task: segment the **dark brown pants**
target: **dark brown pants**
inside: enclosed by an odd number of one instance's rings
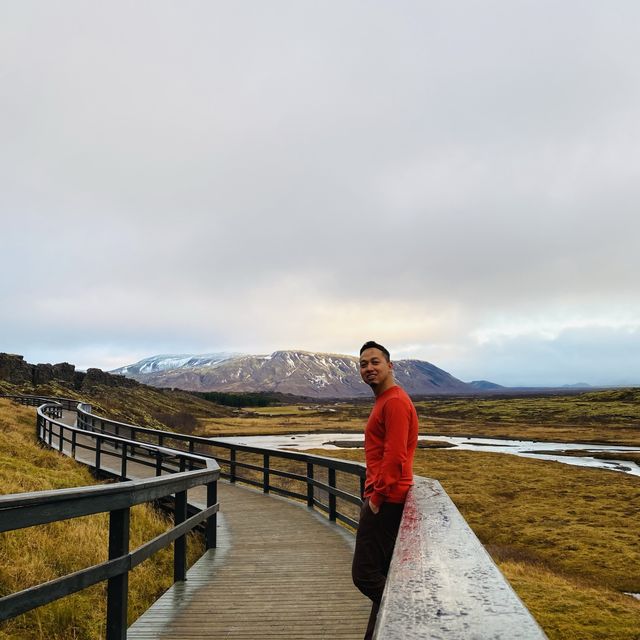
[[[352,576],[355,586],[366,596],[372,600],[372,608],[366,633],[365,640],[372,638],[378,611],[384,588],[403,511],[404,504],[383,503],[378,514],[374,514],[368,504],[366,499],[361,510],[360,518],[356,538],[356,543],[352,567]]]

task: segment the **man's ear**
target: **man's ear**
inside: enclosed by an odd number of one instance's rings
[[[391,361],[389,361],[389,368],[392,369],[394,368],[393,362]]]

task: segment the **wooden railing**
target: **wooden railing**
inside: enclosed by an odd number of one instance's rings
[[[547,637],[493,561],[438,481],[416,476],[414,485],[408,494],[380,609],[374,639],[379,640],[421,640],[426,638],[496,640],[542,640]]]
[[[499,570],[438,481],[417,476],[408,496],[378,618],[375,636],[377,640],[409,640],[436,637],[454,640],[474,638],[541,640],[547,637]],[[307,505],[327,513],[329,518],[356,528],[365,474],[364,464],[308,454],[256,447],[144,428],[117,422],[92,414],[90,405],[78,406],[78,424],[89,430],[126,434],[132,441],[150,440],[155,443],[214,456],[223,469],[222,476],[233,482],[242,482],[298,500],[306,500]],[[275,460],[306,464],[306,474],[274,468]],[[286,479],[306,488],[305,492],[274,486],[273,477]],[[242,454],[258,457],[259,463],[239,460]],[[359,508],[347,515],[341,511],[346,506]],[[317,479],[319,469],[326,473],[326,482]],[[318,490],[327,499],[324,503],[316,494]],[[339,487],[339,473],[344,484],[345,488]]]
[[[238,482],[261,488],[264,493],[273,493],[306,502],[307,506],[317,509],[326,514],[331,521],[339,521],[353,528],[357,527],[359,511],[362,501],[361,496],[364,488],[365,468],[362,463],[291,451],[229,443],[222,440],[192,436],[172,432],[150,429],[116,421],[93,414],[90,405],[80,404],[77,411],[78,426],[90,432],[124,436],[130,441],[142,444],[150,443],[158,447],[168,447],[172,450],[186,451],[214,458],[221,467],[221,476],[233,483]]]
[[[95,469],[101,470],[100,456],[102,451],[118,452],[122,460],[120,476],[126,477],[126,461],[131,460],[144,463],[155,457],[156,477],[141,480],[125,481],[115,484],[0,496],[0,532],[4,532],[97,513],[110,512],[108,561],[4,597],[0,599],[0,620],[10,618],[78,591],[102,581],[107,581],[107,640],[126,639],[128,586],[128,572],[159,550],[174,542],[174,581],[186,580],[186,533],[205,522],[207,550],[216,546],[217,481],[221,473],[217,463],[210,458],[191,453],[165,449],[150,444],[133,442],[107,434],[87,433],[57,420],[62,406],[56,403],[42,405],[37,412],[37,434],[42,441],[61,451],[68,445],[66,452],[74,456],[79,448],[95,451]],[[164,533],[134,550],[129,551],[129,528],[130,508],[134,505],[166,498],[174,493],[174,526]],[[207,486],[207,507],[188,518],[187,513],[187,489],[201,485]]]
[[[1,394],[0,398],[5,398],[26,406],[34,406],[38,407],[46,403],[52,403],[58,405],[63,409],[68,410],[75,411],[78,404],[78,400],[66,398],[32,395]]]
[[[416,639],[436,637],[451,640],[475,638],[543,640],[546,636],[494,563],[453,503],[436,480],[417,477],[407,499],[375,632],[376,640]],[[322,511],[331,519],[356,528],[366,468],[359,463],[296,452],[244,445],[139,427],[94,415],[89,404],[78,404],[77,409],[78,428],[65,435],[66,428],[59,423],[39,414],[39,433],[51,446],[81,446],[76,432],[92,433],[98,443],[109,443],[109,450],[97,443],[93,450],[95,468],[100,468],[100,455],[120,456],[122,469],[126,471],[126,459],[153,466],[159,474],[163,470],[176,470],[175,455],[192,455],[215,459],[221,466],[220,476],[232,482],[241,482],[306,503],[309,507]],[[54,433],[46,424],[55,424]],[[186,457],[180,468],[189,464]]]

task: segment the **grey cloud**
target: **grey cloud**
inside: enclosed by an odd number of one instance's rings
[[[0,204],[3,214],[3,271],[15,275],[0,282],[1,305],[14,311],[2,320],[3,334],[18,344],[34,344],[43,317],[34,297],[54,300],[60,287],[66,294],[47,325],[48,342],[134,345],[146,332],[163,352],[187,342],[206,350],[240,345],[260,305],[268,305],[254,343],[313,348],[312,344],[281,345],[282,335],[311,340],[321,329],[281,331],[283,326],[327,322],[314,300],[356,323],[349,304],[368,315],[380,301],[409,313],[458,314],[459,342],[490,317],[552,312],[563,300],[574,314],[596,302],[614,315],[632,299],[638,299],[639,173],[640,46],[635,33],[640,11],[636,3],[565,2],[272,2],[156,2],[93,4],[79,2],[6,4],[0,9],[2,101],[0,168]],[[87,299],[100,314],[76,315]],[[423,342],[415,329],[403,344]]]

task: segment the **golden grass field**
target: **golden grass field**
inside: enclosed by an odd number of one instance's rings
[[[487,398],[443,398],[435,400],[423,400],[415,403],[422,420],[421,426],[429,433],[447,435],[483,435],[488,436],[564,442],[593,442],[640,446],[640,389],[622,389],[561,396],[563,395]]]
[[[108,541],[108,514],[99,514],[0,534],[0,595],[6,595],[106,560]],[[0,399],[0,486],[3,494],[91,485],[97,482],[88,469],[64,456],[40,446],[35,440],[35,410]],[[0,624],[0,640],[95,640],[105,635],[106,585],[100,584]],[[160,552],[134,569],[129,578],[129,622],[134,622],[172,583],[173,567],[172,551],[168,549]],[[163,515],[145,504],[132,508],[130,549],[134,549],[167,529],[168,525]],[[198,537],[190,536],[188,548],[190,564],[203,552],[203,543]]]
[[[640,480],[617,472],[582,468],[502,454],[434,449],[416,450],[415,473],[438,479],[527,606],[552,640],[580,640],[597,639],[638,640],[640,636],[640,602],[622,592],[640,592]],[[332,451],[331,456],[363,461],[363,452],[359,450]]]
[[[578,395],[492,398],[473,397],[418,400],[416,406],[420,419],[421,433],[436,435],[466,435],[525,439],[560,442],[593,442],[640,446],[640,389],[592,392]],[[368,402],[338,402],[330,404],[303,405],[256,408],[229,416],[199,417],[198,434],[214,437],[218,435],[247,435],[334,431],[361,433],[370,407]]]
[[[640,639],[640,602],[622,592],[640,592],[640,479],[628,475],[494,453],[423,449],[416,452],[416,472],[439,480],[506,576],[552,640]],[[597,392],[566,396],[507,398],[442,398],[417,401],[422,434],[473,435],[565,442],[596,442],[640,445],[640,389]],[[195,434],[210,436],[324,432],[348,432],[361,435],[370,407],[370,402],[275,406],[239,411],[184,397],[187,393],[160,397],[164,412],[191,411],[197,419]],[[72,472],[73,463],[33,444],[34,450],[26,457],[54,456],[56,473],[36,475],[29,459],[13,463],[12,485],[2,474],[4,493],[44,488],[47,482],[61,482],[68,487],[93,481],[83,469]],[[143,393],[142,409],[136,414],[142,423],[156,427],[156,391],[127,390],[113,393],[106,389],[87,399],[111,417],[111,401],[118,418],[135,423],[136,416],[127,417],[128,408]],[[15,414],[26,439],[32,438],[33,411],[3,403],[1,438]],[[98,637],[103,617],[96,615],[92,631],[98,635],[57,636],[51,635],[32,636],[0,634],[0,639],[31,637]],[[317,451],[321,455],[362,460],[361,450]],[[43,547],[42,559],[54,554],[54,547]],[[1,439],[0,451],[4,455],[10,445]],[[40,623],[43,629],[53,628],[49,619]],[[1,589],[7,589],[4,572],[0,577]],[[12,465],[9,452],[0,463]],[[17,477],[25,475],[25,488]],[[63,607],[69,617],[74,608]],[[3,556],[2,571],[9,565]],[[46,469],[51,462],[37,464]]]
[[[416,452],[416,473],[438,479],[519,594],[552,640],[580,640],[601,639],[638,640],[640,636],[640,602],[622,592],[640,592],[640,479],[611,471],[588,469],[494,453],[424,449]],[[640,446],[640,390],[619,390],[564,396],[509,398],[443,398],[416,402],[423,434],[474,435],[566,442],[600,442]],[[370,408],[369,402],[329,404],[335,411],[327,413],[327,405],[269,407],[252,409],[234,417],[203,418],[199,422],[198,433],[210,436],[342,431],[361,434]],[[363,460],[362,450],[315,450],[316,454]],[[614,457],[638,460],[636,452]]]
[[[47,384],[36,387],[29,385],[15,386],[0,380],[0,394],[24,394],[71,398],[92,404],[94,413],[116,420],[150,428],[167,429],[161,418],[168,415],[190,414],[196,419],[208,417],[234,416],[234,412],[230,408],[215,404],[185,392],[176,390],[163,390],[143,385],[124,387],[97,385],[87,390],[78,391],[55,380]]]

